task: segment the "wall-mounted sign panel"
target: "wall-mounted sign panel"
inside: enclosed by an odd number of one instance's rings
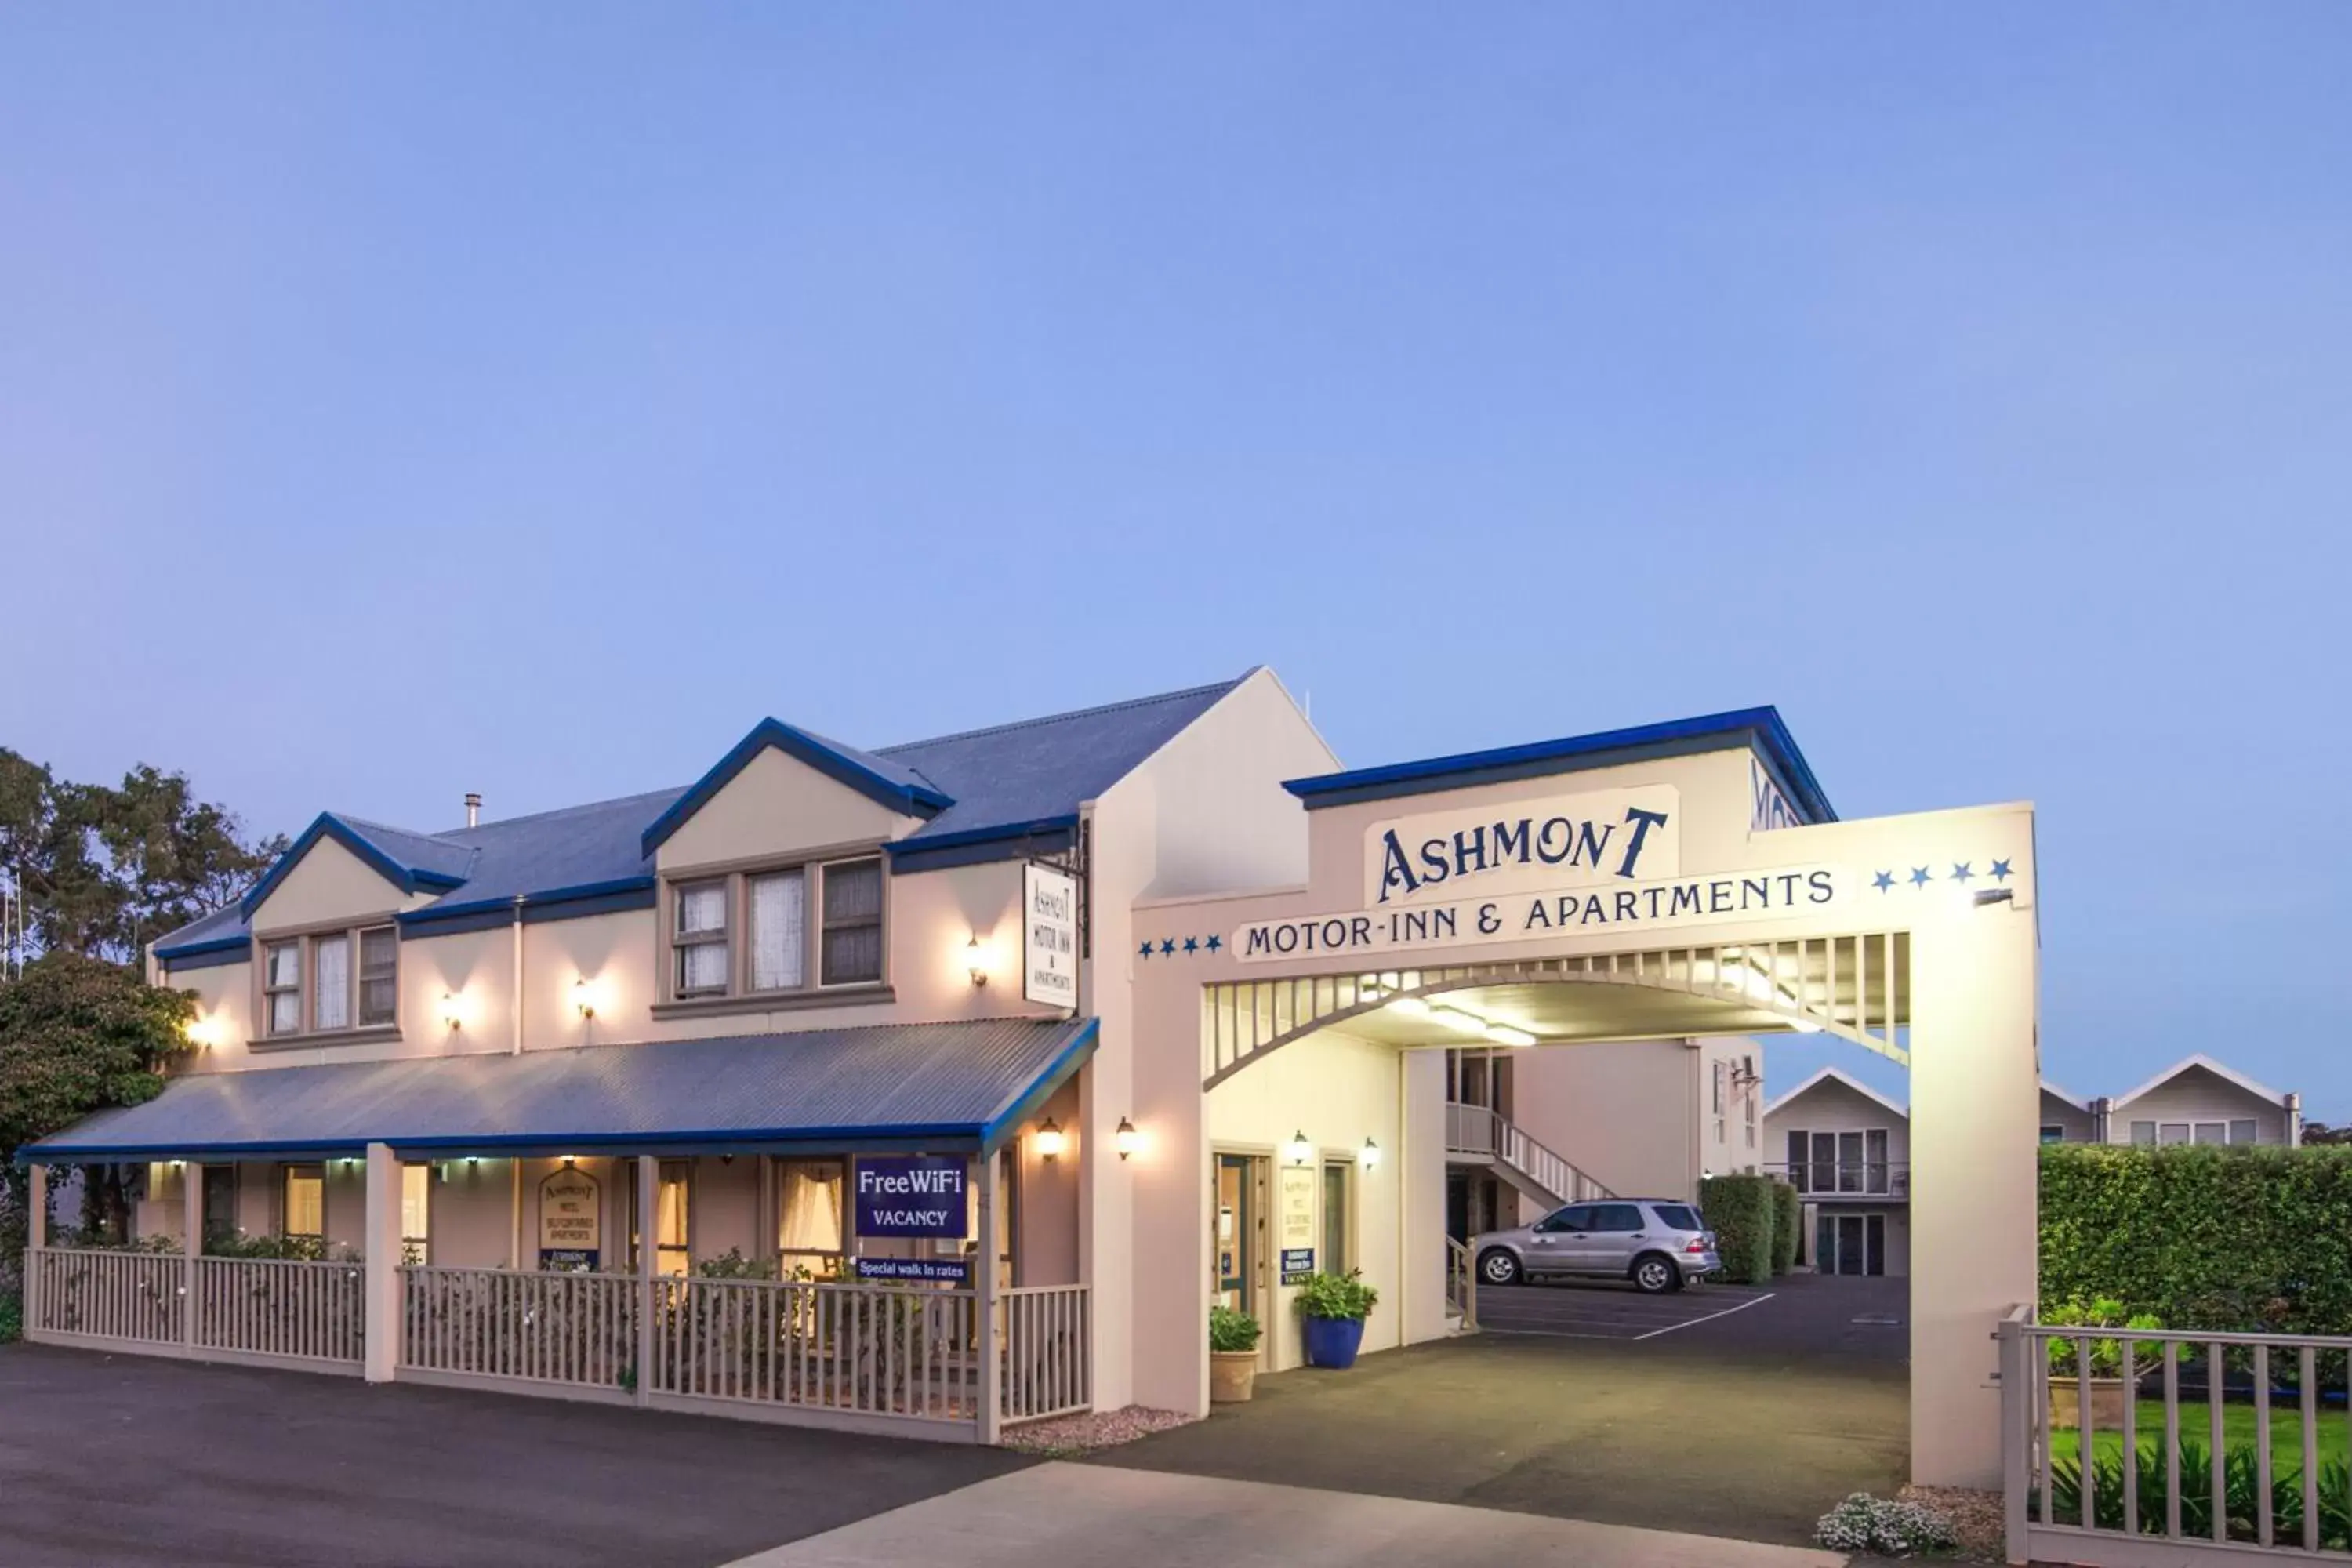
[[[1315,1272],[1315,1254],[1313,1248],[1302,1247],[1298,1248],[1285,1248],[1280,1255],[1281,1284],[1286,1287],[1301,1285]]]
[[[572,1166],[550,1173],[540,1184],[539,1232],[541,1268],[593,1272],[600,1263],[602,1212],[601,1185],[594,1177]]]
[[[908,1281],[968,1285],[971,1279],[971,1267],[969,1259],[863,1258],[854,1260],[856,1275],[863,1280]]]
[[[1024,998],[1034,1004],[1075,1010],[1078,1002],[1077,885],[1071,874],[1032,862],[1024,866]]]
[[[1680,870],[1680,793],[1672,785],[1658,784],[1423,814],[1375,822],[1364,830],[1365,905],[1376,909],[1521,891],[1613,884],[1672,876]]]
[[[855,1232],[861,1237],[891,1238],[962,1239],[970,1236],[966,1163],[961,1157],[912,1155],[905,1156],[861,1156],[855,1163]]]

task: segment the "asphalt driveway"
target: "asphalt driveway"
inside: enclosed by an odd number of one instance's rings
[[[342,1566],[709,1568],[1034,1463],[1011,1453],[488,1394],[91,1352],[22,1344],[0,1348],[0,1560],[14,1568],[114,1568],[118,1565]]]
[[[1853,1490],[1889,1494],[1907,1479],[1907,1281],[1790,1277],[1767,1291],[1711,1289],[1659,1300],[1604,1288],[1543,1287],[1480,1294],[1481,1321],[1517,1322],[1519,1332],[1492,1332],[1368,1357],[1345,1374],[1304,1370],[1258,1379],[1255,1401],[1097,1457],[1097,1464],[1270,1482],[1790,1544],[1808,1542],[1817,1517]]]

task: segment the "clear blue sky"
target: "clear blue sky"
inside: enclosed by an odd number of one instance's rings
[[[498,816],[688,781],[766,713],[874,744],[1276,667],[1352,764],[1775,701],[1846,816],[2028,797],[2041,805],[2047,1068],[2080,1093],[2111,1092],[2200,1047],[2347,1117],[2347,499],[2352,496],[2352,5],[1096,5],[11,6],[0,11],[1,741],[84,777],[152,760],[276,831],[331,806],[431,828],[473,787]],[[1776,1045],[1777,1088],[1824,1055]]]

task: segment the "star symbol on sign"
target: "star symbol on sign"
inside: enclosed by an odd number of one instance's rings
[[[1893,874],[1886,870],[1880,870],[1873,879],[1873,884],[1876,889],[1884,892],[1891,889],[1894,881]]]
[[[1175,944],[1172,939],[1163,939],[1160,944],[1160,951],[1162,956],[1172,956],[1175,951]]]
[[[1991,865],[1990,875],[1998,881],[2005,881],[2011,873],[2011,862],[2006,859],[1995,859]]]
[[[1187,954],[1195,953],[1198,950],[1199,944],[1197,939],[1188,936],[1183,942],[1183,950]]]
[[[1973,876],[1972,862],[1955,863],[1952,879],[1964,884]]]
[[[1932,875],[1927,867],[1914,868],[1909,879],[1915,887],[1924,886],[1932,879]]]
[[[1221,938],[1213,934],[1206,940],[1205,947],[1211,952],[1216,952],[1223,945]]]
[[[1147,960],[1153,955],[1153,945],[1150,942],[1147,941],[1141,944],[1139,951],[1139,956]]]

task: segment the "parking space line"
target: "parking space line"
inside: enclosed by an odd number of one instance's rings
[[[1767,1292],[1733,1307],[1684,1322],[1674,1324],[1634,1336],[1635,1340],[1646,1340],[1735,1313],[1774,1298],[1777,1292]]]

